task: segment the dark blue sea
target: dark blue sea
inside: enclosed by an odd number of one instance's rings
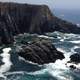
[[[54,31],[56,32],[49,33],[45,33],[45,35],[29,34],[28,33],[20,34],[17,36],[15,36],[15,40],[14,45],[10,45],[6,46],[4,45],[0,46],[0,63],[3,62],[5,63],[2,65],[0,65],[0,80],[80,80],[80,64],[76,64],[78,65],[72,64],[75,65],[77,67],[78,68],[74,70],[69,67],[71,65],[69,62],[66,66],[65,64],[70,60],[69,56],[75,53],[80,53],[80,34],[74,34],[70,33],[70,34],[65,33],[65,34],[60,32]],[[29,61],[27,61],[21,57],[16,54],[16,50],[17,50],[16,46],[19,47],[24,44],[21,43],[21,41],[29,42],[35,39],[36,37],[41,38],[50,39],[53,43],[57,49],[58,50],[64,53],[65,59],[61,60],[57,60],[55,63],[51,63],[42,65],[39,65],[35,63],[33,63]],[[65,20],[70,21],[77,24],[80,24],[80,11],[67,11],[55,10],[55,13],[54,14],[59,17]]]

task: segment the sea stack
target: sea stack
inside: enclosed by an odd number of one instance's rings
[[[43,40],[37,40],[27,44],[28,45],[22,46],[19,48],[18,47],[16,53],[20,56],[24,58],[25,60],[35,62],[33,63],[43,64],[52,63],[50,62],[54,63],[57,59],[60,59],[61,60],[65,58],[62,52],[57,51],[57,50],[54,45],[53,45],[51,41],[46,40],[42,39]]]

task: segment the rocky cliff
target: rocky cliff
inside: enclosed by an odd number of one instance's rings
[[[70,33],[70,32],[73,33],[80,33],[80,28],[79,28],[75,25],[73,25],[73,24],[60,19],[53,15],[52,14],[49,8],[45,5],[30,5],[26,4],[10,3],[0,3],[0,43],[3,43],[8,44],[13,42],[14,40],[13,36],[18,34],[26,32],[27,33],[35,33],[42,34],[46,32],[52,32],[56,30],[57,31],[65,32]]]

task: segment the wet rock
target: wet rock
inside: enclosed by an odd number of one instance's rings
[[[80,54],[74,54],[70,56],[71,60],[71,62],[80,63]]]
[[[27,60],[31,61],[35,63],[42,64],[53,62],[54,62],[58,59],[63,59],[64,57],[63,53],[60,52],[56,50],[56,49],[52,43],[46,40],[38,41],[40,40],[36,41],[35,41],[19,49],[17,52],[19,55],[20,56],[26,59]]]
[[[0,61],[0,66],[4,64],[5,63]]]
[[[73,65],[71,65],[70,67],[71,69],[75,69],[77,68]]]

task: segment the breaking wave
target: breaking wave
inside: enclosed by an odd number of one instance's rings
[[[27,33],[23,35],[18,37],[17,38],[16,43],[17,43],[19,44],[21,39],[23,38],[22,36],[25,36],[25,39],[27,39],[27,41],[33,40],[33,38],[37,36],[38,37],[43,38],[50,39],[54,42],[53,43],[57,49],[59,51],[63,52],[65,57],[66,58],[62,60],[58,60],[54,63],[52,63],[41,65],[40,65],[27,61],[24,59],[20,58],[17,54],[15,55],[15,49],[12,47],[8,47],[1,49],[2,51],[0,54],[1,59],[0,60],[3,64],[0,65],[0,80],[80,80],[80,75],[79,77],[80,71],[80,64],[77,65],[72,63],[66,63],[71,59],[69,58],[72,54],[80,52],[80,38],[79,34],[64,34],[56,31],[56,32],[51,33],[47,33],[44,35],[31,35],[27,34]],[[74,70],[69,67],[70,65],[74,65],[78,68]],[[11,52],[11,51],[14,52],[12,55]],[[18,44],[16,44],[14,44],[16,45]]]

